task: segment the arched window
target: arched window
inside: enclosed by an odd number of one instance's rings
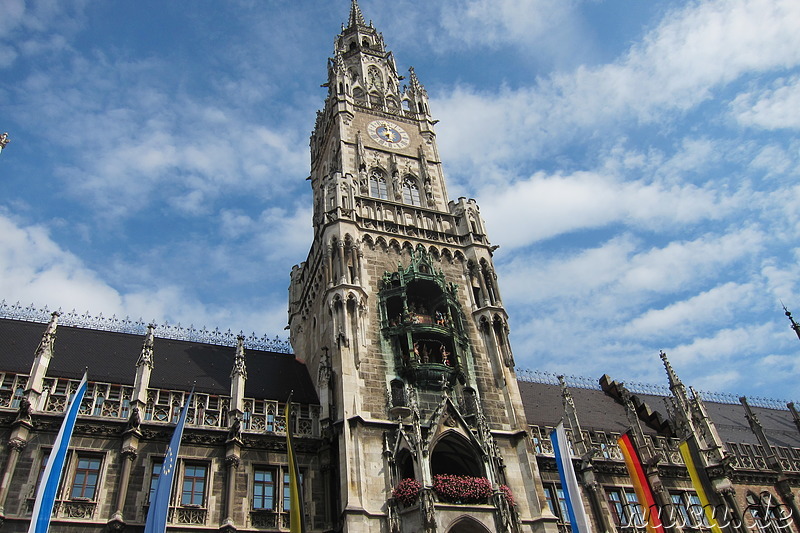
[[[402,449],[398,454],[395,462],[397,470],[397,478],[402,479],[415,478],[414,464],[413,459],[408,450]]]
[[[388,192],[386,179],[384,174],[379,169],[373,169],[370,175],[370,195],[375,198],[383,199],[384,200],[388,199]]]
[[[421,201],[419,189],[415,179],[407,176],[402,185],[402,191],[404,203],[415,206],[421,206]]]

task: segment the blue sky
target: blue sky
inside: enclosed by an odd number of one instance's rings
[[[360,0],[361,9],[383,34],[402,71],[412,65],[429,93],[450,195],[477,198],[492,238],[503,300],[510,313],[514,354],[520,367],[593,377],[607,373],[617,380],[665,383],[657,352],[665,350],[683,380],[699,389],[800,400],[800,344],[783,315],[779,299],[800,316],[800,31],[800,3],[795,0],[646,1],[638,0],[450,0],[441,2]],[[284,336],[290,267],[305,259],[311,237],[308,137],[325,94],[326,61],[349,8],[348,0],[133,2],[4,0],[0,28],[0,131],[8,131],[12,141],[0,155],[0,300],[28,304]]]

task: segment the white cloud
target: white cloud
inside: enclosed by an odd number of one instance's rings
[[[24,305],[46,306],[51,309],[74,310],[109,316],[153,319],[158,323],[170,322],[188,325],[242,329],[247,333],[256,332],[259,336],[265,333],[282,335],[286,319],[286,298],[264,299],[252,303],[256,308],[247,307],[250,302],[241,301],[237,307],[208,305],[190,290],[180,285],[156,281],[149,284],[131,284],[130,290],[122,291],[112,286],[74,254],[60,247],[51,237],[47,229],[40,225],[25,226],[0,213],[0,298],[11,304],[18,301]],[[128,277],[134,276],[137,265],[120,266]]]
[[[577,172],[567,176],[548,176],[539,171],[530,178],[504,186],[500,185],[483,189],[477,196],[485,199],[481,209],[491,228],[502,237],[501,243],[512,248],[524,247],[534,242],[582,229],[603,227],[613,222],[647,227],[678,227],[705,219],[718,219],[741,201],[734,196],[728,197],[713,189],[713,183],[704,189],[691,184],[669,185],[639,181],[624,181],[618,178],[593,172]]]
[[[731,104],[731,111],[740,124],[767,129],[775,129],[786,128],[795,129],[800,128],[800,76],[795,76],[787,79],[783,78],[776,81],[770,88],[744,93],[737,96]]]
[[[12,219],[0,214],[0,293],[7,302],[19,301],[24,304],[35,303],[46,303],[52,308],[62,307],[69,308],[101,309],[109,314],[121,311],[121,297],[115,290],[108,286],[76,256],[60,247],[51,239],[47,230],[41,226],[19,227]]]
[[[736,318],[739,309],[749,307],[755,304],[757,291],[754,286],[729,282],[698,294],[687,299],[678,301],[660,309],[650,309],[621,328],[621,333],[631,338],[645,339],[655,337],[669,338],[678,334],[682,336],[695,334],[709,328],[723,327],[729,321]]]
[[[668,14],[661,24],[614,63],[598,66],[582,66],[571,72],[555,73],[531,86],[489,94],[461,85],[447,95],[439,96],[433,106],[442,122],[441,131],[442,152],[449,161],[454,160],[458,173],[473,171],[473,179],[484,181],[493,160],[506,164],[547,154],[565,141],[607,134],[626,123],[672,122],[678,115],[674,112],[685,112],[710,98],[714,90],[740,77],[773,69],[796,67],[800,62],[800,4],[793,0],[718,1],[694,3]]]
[[[620,273],[620,284],[630,291],[668,292],[681,290],[710,276],[717,275],[716,269],[742,259],[747,259],[763,248],[766,236],[757,230],[748,228],[722,235],[705,235],[692,241],[672,242],[661,248],[653,248],[633,257],[627,270]]]

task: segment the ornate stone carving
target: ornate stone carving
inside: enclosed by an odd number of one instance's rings
[[[27,445],[27,441],[17,437],[14,437],[9,440],[7,444],[8,448],[11,450],[21,451]]]
[[[135,447],[131,446],[125,446],[121,451],[121,455],[125,458],[131,461],[135,460],[138,455],[138,451]]]

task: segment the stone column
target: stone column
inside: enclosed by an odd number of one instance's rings
[[[220,524],[219,530],[228,533],[236,531],[234,516],[234,509],[233,504],[236,493],[236,473],[241,460],[242,430],[240,419],[236,417],[231,420],[226,443],[226,453],[225,457],[226,473],[226,483],[223,497],[224,505],[222,514],[223,518]]]
[[[608,513],[603,511],[606,507],[601,493],[602,489],[599,485],[594,476],[593,467],[589,466],[582,472],[583,476],[583,484],[589,497],[590,507],[596,522],[601,532],[611,532],[616,529]]]
[[[476,265],[475,274],[478,280],[481,291],[480,290],[481,300],[478,304],[480,308],[490,304],[489,295],[485,281],[483,273],[483,269],[478,265]]]
[[[338,283],[347,283],[347,273],[345,257],[345,245],[343,241],[339,240],[338,243],[339,256],[340,278]]]
[[[334,279],[334,275],[332,257],[333,248],[329,243],[325,248],[325,265],[328,275],[328,287],[332,287],[335,281]]]
[[[722,524],[723,526],[727,526],[727,529],[732,532],[745,533],[752,533],[745,524],[743,518],[742,513],[735,498],[735,492],[733,488],[729,486],[728,487],[717,491],[717,493],[730,511],[735,515],[732,517],[727,517],[729,524]]]
[[[791,517],[798,531],[800,531],[800,510],[798,507],[795,496],[789,483],[788,477],[783,473],[776,484],[776,487],[784,504],[788,506],[791,512]]]
[[[114,531],[123,531],[126,526],[124,519],[124,508],[128,490],[132,465],[138,454],[138,445],[141,434],[139,430],[134,427],[126,431],[122,448],[120,453],[121,457],[121,469],[115,502],[114,513],[107,523],[109,530]]]
[[[14,430],[7,444],[8,448],[8,454],[6,464],[0,482],[0,527],[4,521],[5,517],[4,509],[9,490],[22,449],[26,446],[30,428],[30,424],[26,424],[25,428],[19,427],[20,431]]]

